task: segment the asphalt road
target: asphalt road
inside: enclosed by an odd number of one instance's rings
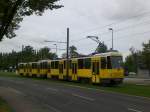
[[[120,94],[107,92],[99,90],[92,89],[82,88],[76,86],[48,81],[40,80],[34,80],[30,79],[5,77],[0,77],[0,96],[1,96],[8,101],[8,102],[13,108],[16,112],[150,112],[150,99],[143,98]]]

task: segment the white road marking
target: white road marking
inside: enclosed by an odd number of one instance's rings
[[[57,92],[58,90],[59,89],[52,88],[48,87],[50,88],[45,88],[48,90]]]
[[[88,97],[83,96],[76,94],[72,94],[73,96],[81,98],[85,100],[92,101],[96,100],[95,99]]]
[[[106,92],[106,91],[94,88],[84,87],[85,86],[80,86],[68,84],[63,84],[67,86],[80,88],[85,89],[94,90],[98,90]]]
[[[15,92],[17,94],[23,95],[25,94],[13,88],[9,87],[7,87],[10,91]]]
[[[112,91],[110,91],[99,89],[87,87],[74,85],[68,84],[64,84],[62,85],[73,87],[84,89],[94,90],[104,92],[116,94],[121,95],[126,95],[126,96],[140,98],[146,100],[150,100],[150,98],[142,96],[131,95],[129,94],[124,93],[120,93]],[[139,99],[134,99],[137,100]]]
[[[142,111],[131,108],[128,108],[129,111],[138,112],[142,112]]]
[[[49,108],[55,112],[61,112],[61,111],[51,106],[52,105],[45,104],[45,106]]]

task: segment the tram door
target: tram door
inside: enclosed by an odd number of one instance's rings
[[[64,73],[63,69],[64,65],[63,67],[63,63],[60,63],[59,66],[59,79],[63,79],[63,71]]]
[[[77,63],[72,63],[72,80],[77,80]]]
[[[92,62],[92,82],[95,83],[99,83],[100,79],[99,81],[100,67],[99,65],[100,65],[99,61],[95,60]]]

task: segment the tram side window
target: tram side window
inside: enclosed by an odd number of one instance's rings
[[[51,62],[51,68],[54,69],[54,62]]]
[[[23,69],[23,64],[20,64],[19,67],[21,69]]]
[[[58,69],[59,62],[57,61],[55,61],[55,69]]]
[[[41,62],[40,64],[40,68],[43,68],[43,66]]]
[[[111,59],[109,55],[107,58],[107,69],[112,69],[111,63]]]
[[[96,70],[96,74],[99,74],[99,62],[96,62],[96,66],[97,66]]]
[[[48,63],[48,69],[51,69],[51,65],[52,64]]]
[[[36,62],[35,66],[36,70],[38,68],[38,64]]]
[[[32,67],[29,63],[28,65],[28,69],[31,69]]]
[[[92,72],[95,72],[95,63],[93,63],[92,68]]]
[[[83,64],[83,59],[78,59],[78,67],[79,69],[83,69],[84,63]]]
[[[64,69],[66,69],[66,61],[64,61]]]
[[[21,69],[22,69],[22,65],[19,65],[18,68]]]
[[[85,60],[84,58],[84,65],[85,69],[90,69],[91,67],[91,59],[90,58],[86,58]]]
[[[43,62],[43,68],[46,69],[47,69],[48,65],[47,67],[47,62]]]
[[[106,64],[107,66],[106,60],[105,56],[104,58],[103,56],[101,59],[101,67],[102,69],[106,69]]]
[[[33,63],[32,66],[33,69],[36,69],[37,68],[37,64],[35,63]]]
[[[40,69],[40,63],[38,63],[37,68]]]
[[[69,66],[70,70],[72,67],[72,62],[73,61],[69,60]]]
[[[32,65],[32,69],[36,68],[35,67],[33,63]]]

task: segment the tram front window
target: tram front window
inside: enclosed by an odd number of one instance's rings
[[[112,68],[122,68],[122,57],[120,56],[113,56],[112,58],[111,56],[111,60]]]

